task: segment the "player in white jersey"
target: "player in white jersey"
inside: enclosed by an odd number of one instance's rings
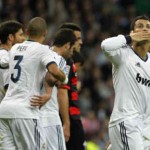
[[[45,149],[45,143],[42,139],[42,133],[38,126],[37,127],[37,122],[39,118],[39,107],[35,107],[31,106],[30,100],[33,95],[39,95],[46,67],[48,70],[54,77],[63,82],[67,82],[67,78],[65,74],[58,67],[54,56],[53,51],[49,50],[48,46],[42,44],[45,39],[46,34],[47,30],[47,26],[45,20],[40,17],[34,17],[29,23],[27,29],[27,33],[29,37],[29,40],[24,42],[20,44],[16,44],[11,48],[10,55],[10,62],[9,66],[10,68],[9,72],[10,78],[9,86],[5,96],[0,106],[0,149],[23,150],[41,150]]]
[[[41,115],[40,120],[41,118],[42,125],[44,129],[46,137],[47,147],[48,150],[56,150],[60,149],[62,150],[66,150],[65,142],[62,125],[61,120],[59,114],[59,110],[57,92],[57,86],[54,86],[52,90],[51,98],[45,105],[41,107]],[[68,74],[67,71],[68,73],[66,66],[66,62],[63,58],[67,59],[68,58],[72,56],[73,52],[73,47],[76,40],[76,38],[72,30],[68,29],[61,29],[56,32],[53,45],[51,49],[56,52],[55,58],[56,58],[57,63],[62,70],[66,69],[65,70],[66,74]],[[45,78],[48,84],[49,83],[54,81],[49,81],[49,73],[48,73]],[[39,102],[35,99],[32,100],[34,106],[34,102],[37,103]]]
[[[110,118],[109,129],[109,135],[112,146],[112,150],[143,150],[144,148],[143,143],[143,139],[142,134],[144,125],[143,122],[144,117],[150,98],[149,94],[150,90],[149,85],[150,87],[150,54],[148,53],[150,42],[150,23],[149,19],[145,16],[139,16],[132,22],[131,27],[131,31],[129,36],[119,35],[116,37],[108,38],[102,42],[101,46],[109,60],[111,61],[113,66],[112,71],[114,88],[115,92],[115,98],[113,111]]]
[[[8,85],[8,75],[9,57],[9,51],[14,44],[16,43],[20,43],[24,41],[25,39],[23,32],[23,28],[22,24],[18,22],[13,20],[8,20],[10,21],[6,21],[0,24],[0,42],[1,40],[0,49],[0,103],[3,98]]]

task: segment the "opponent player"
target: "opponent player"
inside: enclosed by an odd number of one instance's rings
[[[25,39],[24,33],[23,32],[23,28],[22,24],[18,22],[13,20],[9,20],[9,21],[2,22],[0,25],[0,42],[1,40],[0,49],[0,103],[3,98],[5,94],[5,92],[8,86],[8,75],[9,57],[9,51],[14,44],[16,43],[20,43],[24,41]]]
[[[77,70],[72,58],[70,58],[67,60],[67,64],[70,69],[68,79],[69,77],[69,81],[67,85],[63,86],[63,88],[59,89],[58,94],[59,103],[60,107],[60,111],[62,119],[64,131],[65,139],[66,137],[66,142],[67,150],[85,150],[85,137],[83,128],[80,117],[80,112],[78,96],[77,83],[78,79],[77,78]],[[81,29],[78,25],[74,23],[70,23],[66,22],[59,27],[62,28],[66,28],[71,29],[73,30],[77,40],[74,46],[74,51],[80,52],[81,46],[82,44]],[[69,109],[70,125],[68,122],[66,116],[67,118],[67,112],[64,111],[67,109],[63,109],[64,105],[66,105],[68,100],[69,98]],[[70,133],[69,130],[69,124],[70,126]]]
[[[112,150],[144,150],[142,133],[143,129],[143,120],[149,101],[149,96],[150,88],[149,90],[150,70],[150,56],[148,52],[150,43],[150,21],[148,17],[144,16],[139,16],[133,20],[131,26],[131,30],[130,35],[126,36],[122,35],[118,35],[117,37],[108,38],[102,42],[101,46],[109,60],[112,62],[113,67],[112,71],[114,88],[115,90],[115,98],[113,111],[110,119],[109,128],[109,135],[112,146]]]
[[[29,40],[24,42],[21,44],[15,44],[12,48],[10,52],[10,80],[8,89],[6,94],[0,106],[0,145],[1,149],[22,150],[41,150],[45,149],[45,142],[42,138],[42,133],[38,126],[37,127],[37,122],[39,118],[39,107],[31,106],[30,102],[32,95],[39,95],[46,67],[48,70],[54,77],[63,82],[67,82],[66,75],[59,69],[58,69],[56,61],[54,56],[53,51],[49,50],[49,47],[42,44],[45,38],[47,31],[47,26],[45,20],[40,17],[36,17],[31,20],[27,28],[27,33],[29,37]]]

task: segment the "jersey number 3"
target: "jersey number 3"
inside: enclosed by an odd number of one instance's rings
[[[19,80],[21,73],[21,68],[20,64],[23,59],[23,56],[18,55],[14,57],[14,60],[18,61],[17,62],[15,66],[14,65],[14,69],[18,70],[17,71],[16,75],[14,78],[14,73],[11,74],[11,80],[15,83]]]

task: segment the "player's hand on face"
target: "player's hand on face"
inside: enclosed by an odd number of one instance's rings
[[[31,106],[37,106],[41,107],[50,99],[50,95],[48,94],[44,94],[42,95],[34,95],[31,100],[31,102],[30,100]]]
[[[131,31],[130,34],[132,41],[138,42],[146,40],[150,40],[150,32],[146,31],[138,31],[140,32]]]

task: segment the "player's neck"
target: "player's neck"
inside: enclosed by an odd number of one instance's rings
[[[43,44],[44,40],[43,37],[29,37],[28,40],[36,42]]]
[[[61,47],[53,46],[53,50],[57,53],[62,56],[62,52]]]
[[[147,57],[147,52],[149,51],[150,45],[149,43],[144,44],[140,44],[140,46],[137,42],[137,44],[134,44],[133,47],[134,51],[143,59],[145,60]]]
[[[8,51],[11,49],[12,45],[5,44],[1,44],[0,47],[0,49],[4,49]]]

